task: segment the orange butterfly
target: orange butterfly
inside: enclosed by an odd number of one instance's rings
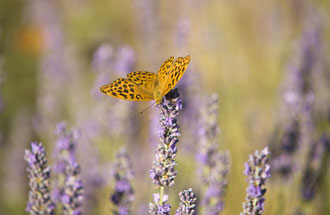
[[[113,97],[126,100],[139,101],[144,101],[155,100],[156,104],[160,104],[163,98],[178,82],[181,78],[185,71],[190,61],[190,57],[189,55],[185,57],[178,57],[175,61],[173,56],[167,59],[162,65],[159,70],[158,74],[145,71],[132,72],[128,74],[126,79],[124,78],[120,78],[109,84],[105,85],[100,88],[101,92]]]

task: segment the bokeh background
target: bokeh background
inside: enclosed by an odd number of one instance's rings
[[[54,162],[53,150],[57,137],[55,130],[58,123],[65,121],[68,127],[80,131],[77,146],[78,161],[81,165],[83,182],[85,186],[85,214],[111,214],[112,206],[109,197],[113,189],[113,181],[111,177],[111,165],[119,148],[124,146],[131,156],[135,177],[132,182],[135,193],[134,214],[147,214],[148,205],[155,190],[149,175],[157,142],[158,109],[152,108],[141,115],[138,113],[152,103],[123,101],[101,94],[99,87],[132,71],[141,70],[156,72],[163,61],[169,57],[191,55],[191,62],[178,86],[184,105],[179,122],[182,131],[177,158],[178,174],[175,185],[167,191],[174,210],[178,204],[178,191],[192,187],[198,194],[200,183],[197,179],[196,149],[198,144],[199,113],[208,95],[217,93],[219,100],[220,149],[230,151],[231,165],[225,199],[225,208],[222,214],[238,214],[242,209],[247,184],[243,172],[248,155],[268,145],[272,152],[273,175],[267,186],[265,214],[327,214],[330,209],[329,143],[330,101],[329,45],[330,35],[330,2],[323,0],[251,1],[207,0],[154,1],[150,0],[65,0],[0,0],[0,208],[1,214],[24,214],[29,190],[23,151],[29,148],[32,141],[42,142],[46,148],[50,165]],[[321,148],[317,156],[311,156],[311,149]],[[308,168],[312,169],[308,178],[305,173]],[[305,186],[309,188],[308,196],[304,191]]]

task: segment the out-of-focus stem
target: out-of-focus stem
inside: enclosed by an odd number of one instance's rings
[[[162,205],[163,203],[163,198],[164,190],[164,186],[160,186],[160,200],[159,204]]]

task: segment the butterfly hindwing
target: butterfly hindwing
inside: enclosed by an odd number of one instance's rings
[[[166,79],[159,79],[161,88],[162,88],[162,94],[163,96],[167,94],[178,82],[181,78],[185,71],[190,61],[190,57],[189,55],[185,57],[178,57],[174,63],[169,70],[167,75]]]
[[[105,85],[100,88],[101,92],[113,97],[126,100],[139,101],[145,101],[152,100],[154,99],[152,93],[146,91],[142,89],[136,84],[130,80],[128,79],[120,78],[116,80],[113,83]]]
[[[135,72],[132,72],[127,75],[127,78],[133,82],[137,85],[144,90],[149,92],[152,94],[155,88],[155,82],[158,80],[157,75],[157,74],[151,72],[143,71],[139,71]]]

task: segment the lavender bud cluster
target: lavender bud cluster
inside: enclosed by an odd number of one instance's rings
[[[153,196],[154,203],[149,203],[149,214],[154,215],[170,215],[171,205],[167,203],[168,201],[168,195],[163,195],[162,200],[162,201],[159,193],[154,193]]]
[[[127,215],[132,214],[131,210],[131,206],[134,199],[134,192],[131,184],[130,181],[133,177],[132,165],[129,157],[128,154],[125,149],[121,149],[117,154],[116,156],[116,160],[114,166],[115,189],[113,194],[110,196],[111,200],[117,207],[117,209],[113,211],[114,214],[119,215]]]
[[[245,164],[244,175],[248,176],[247,181],[249,185],[247,189],[246,201],[243,205],[243,211],[240,215],[259,215],[263,213],[264,209],[265,200],[264,196],[266,192],[265,184],[267,180],[271,177],[271,169],[269,163],[268,165],[268,160],[270,152],[269,153],[268,146],[261,151],[256,151],[254,155],[250,155],[248,160]]]
[[[25,150],[25,155],[24,159],[27,161],[28,165],[27,169],[29,180],[29,185],[30,187],[28,204],[26,210],[28,212],[33,215],[45,214],[46,215],[53,215],[54,213],[55,205],[52,201],[50,197],[50,168],[47,163],[46,153],[41,143],[31,142],[31,150]]]
[[[195,207],[196,209],[196,204],[195,204],[197,200],[196,196],[193,192],[191,188],[187,189],[189,190],[185,190],[179,193],[179,196],[181,201],[179,205],[179,207],[176,211],[175,215],[192,215],[196,214]]]
[[[57,161],[55,167],[55,171],[58,175],[58,183],[57,187],[55,191],[55,199],[62,204],[62,211],[64,215],[69,215],[73,214],[78,215],[82,214],[81,209],[82,204],[83,200],[83,194],[84,190],[82,182],[80,175],[81,170],[79,164],[77,163],[75,154],[76,148],[76,144],[77,138],[74,132],[67,131],[66,126],[64,122],[58,124],[57,131],[59,136],[56,145],[56,149],[55,149]]]

